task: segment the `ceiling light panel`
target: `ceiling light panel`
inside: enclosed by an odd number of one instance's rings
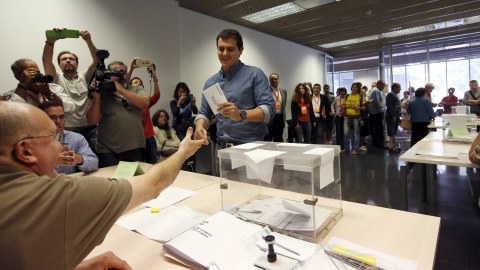
[[[429,31],[435,29],[435,27],[432,23],[431,25],[422,26],[404,29],[399,30],[395,31],[388,32],[383,34],[386,38],[390,38],[400,36],[413,34],[423,32]]]
[[[242,17],[242,19],[244,19],[257,24],[261,23],[282,17],[297,13],[305,10],[305,9],[295,4],[291,3],[287,3],[282,5],[274,7]]]
[[[335,42],[319,45],[320,47],[327,48],[339,47],[340,46],[345,46],[362,42],[373,40],[377,40],[379,36],[375,35],[371,35],[373,36],[369,36],[358,38],[341,41]]]

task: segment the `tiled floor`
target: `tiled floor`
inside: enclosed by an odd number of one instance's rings
[[[424,214],[437,216],[441,218],[441,224],[435,264],[435,269],[480,269],[480,210],[478,203],[480,192],[480,170],[462,168],[437,165],[438,197],[438,202],[435,204],[423,202],[420,193],[420,181],[418,169],[414,167],[408,178],[408,189],[409,211]],[[399,182],[399,169],[405,163],[397,161],[400,154],[390,153],[386,150],[380,149],[369,145],[367,152],[355,156],[347,154],[341,155],[342,185],[342,196],[344,200],[378,206],[398,209],[400,205]],[[399,143],[403,153],[407,150],[410,143],[407,139]],[[470,178],[474,195],[472,197],[467,178],[467,173]]]

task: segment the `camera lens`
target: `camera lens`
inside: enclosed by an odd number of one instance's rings
[[[51,83],[53,81],[53,77],[49,75],[45,75],[40,73],[34,78],[34,82],[40,82],[45,84],[46,83]]]

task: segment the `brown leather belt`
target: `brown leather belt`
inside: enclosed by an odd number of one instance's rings
[[[233,146],[238,145],[238,144],[226,142],[221,141],[217,141],[216,144],[222,149],[233,147]]]

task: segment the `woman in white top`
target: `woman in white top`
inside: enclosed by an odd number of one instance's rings
[[[164,110],[159,110],[154,114],[152,118],[152,122],[154,130],[154,136],[157,143],[158,159],[160,161],[165,159],[174,153],[177,152],[180,144],[180,141],[176,134],[175,130],[168,125],[169,117],[168,113]]]

